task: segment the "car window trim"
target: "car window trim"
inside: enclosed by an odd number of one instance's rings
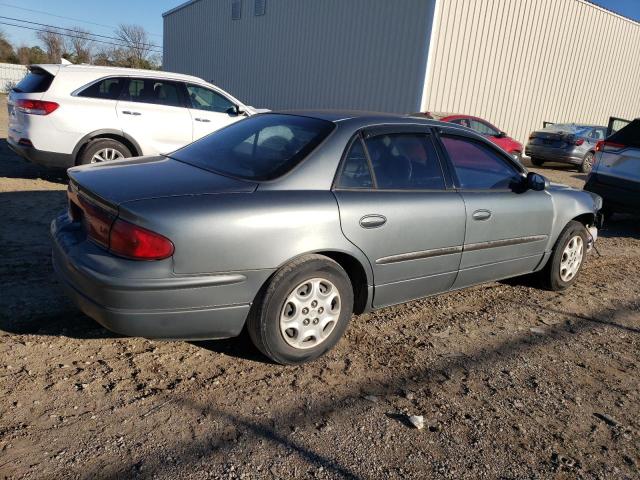
[[[187,92],[185,82],[180,80],[167,79],[159,78],[130,75],[122,78],[126,78],[125,84],[121,90],[118,101],[128,102],[137,104],[152,105],[158,107],[181,108],[188,108],[187,103]],[[155,103],[135,101],[127,98],[125,98],[125,92],[128,92],[130,84],[132,80],[141,80],[143,81],[148,80],[160,82],[172,83],[178,85],[178,96],[180,101],[180,105],[167,105]]]
[[[510,157],[497,148],[489,141],[485,139],[483,135],[476,133],[480,138],[462,131],[445,128],[437,130],[435,136],[445,158],[454,180],[454,186],[457,191],[472,192],[498,192],[502,191],[513,192],[513,189],[507,187],[503,188],[463,188],[452,161],[441,137],[445,136],[460,137],[466,140],[480,144],[490,149],[509,166],[513,168],[524,179],[526,176],[526,169],[517,163]]]
[[[368,191],[377,189],[377,185],[375,177],[374,177],[372,165],[362,137],[362,130],[358,130],[350,139],[342,154],[341,159],[332,183],[331,190],[334,191]],[[345,167],[346,160],[353,146],[358,141],[360,141],[364,152],[373,186],[374,187],[353,187],[347,188],[339,186],[339,182]]]
[[[443,161],[439,143],[435,138],[435,134],[434,129],[427,125],[411,124],[406,125],[400,124],[388,124],[364,127],[357,131],[349,141],[342,155],[331,189],[336,191],[381,192],[406,192],[410,193],[425,192],[429,193],[440,192],[456,191],[448,167]],[[372,164],[370,155],[365,140],[381,135],[404,134],[412,134],[415,133],[423,135],[432,142],[436,155],[436,160],[440,168],[444,184],[444,188],[440,189],[415,188],[407,189],[387,189],[378,187],[377,178]],[[357,138],[360,138],[365,155],[372,180],[373,187],[354,187],[346,188],[338,186],[338,182],[344,168],[346,158]]]
[[[220,114],[225,114],[225,112],[218,112],[207,110],[201,109],[194,107],[188,92],[188,87],[191,86],[208,90],[212,91],[225,99],[237,108],[241,106],[235,101],[230,98],[217,89],[207,86],[202,85],[192,82],[182,82],[184,83],[186,103],[187,107],[188,108],[193,110],[204,111],[211,113]]]
[[[128,85],[128,81],[131,75],[108,75],[97,79],[85,84],[71,92],[70,96],[82,98],[86,98],[98,100],[119,101],[121,95],[124,90],[122,86],[117,98],[112,99],[110,98],[104,98],[84,96],[80,96],[80,93],[96,84],[108,79],[124,79],[124,84]]]

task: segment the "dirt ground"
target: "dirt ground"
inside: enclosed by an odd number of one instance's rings
[[[0,307],[0,478],[247,478],[360,478],[364,479],[423,478],[640,478],[640,229],[637,218],[621,217],[609,224],[598,243],[599,254],[592,253],[576,285],[562,294],[539,290],[524,282],[495,283],[354,317],[347,333],[334,351],[316,362],[296,368],[268,364],[245,338],[193,343],[116,337],[76,310],[63,296],[50,267],[49,221],[65,206],[65,176],[35,167],[11,153],[6,144],[6,104],[0,100]],[[552,179],[580,187],[585,177],[573,171],[546,168],[539,170]],[[414,429],[406,415],[424,415],[425,429]]]

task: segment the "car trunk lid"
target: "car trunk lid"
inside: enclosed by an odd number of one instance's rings
[[[191,165],[162,156],[156,157],[141,157],[119,161],[75,167],[69,170],[70,184],[79,191],[90,197],[96,198],[110,206],[116,207],[126,202],[148,199],[174,196],[231,193],[251,193],[257,188],[257,183],[235,179],[201,169]]]

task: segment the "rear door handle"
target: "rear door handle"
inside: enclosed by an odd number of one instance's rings
[[[491,217],[492,213],[491,211],[484,209],[480,209],[473,212],[472,217],[475,220],[481,221],[489,219]]]
[[[123,114],[131,115],[136,116],[140,116],[141,114],[140,112],[132,111],[122,111]]]
[[[382,215],[376,214],[364,215],[360,220],[359,223],[361,227],[366,229],[375,228],[382,226],[386,223],[387,219]]]
[[[209,119],[201,118],[195,118],[196,121],[203,122],[207,123],[211,121]]]

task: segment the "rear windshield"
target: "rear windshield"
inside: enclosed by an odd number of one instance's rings
[[[607,141],[637,148],[640,148],[640,119],[636,119],[624,127],[607,138]]]
[[[51,84],[54,77],[46,71],[39,69],[34,69],[24,77],[13,89],[15,92],[24,93],[39,93],[46,92]]]
[[[255,181],[263,181],[275,179],[287,173],[299,163],[320,143],[333,131],[334,123],[323,120],[287,114],[261,114],[243,120],[211,134],[169,155],[169,157],[204,169],[225,175]]]
[[[541,130],[548,131],[562,131],[573,134],[578,135],[583,135],[589,132],[593,127],[589,126],[573,124],[551,124]]]

